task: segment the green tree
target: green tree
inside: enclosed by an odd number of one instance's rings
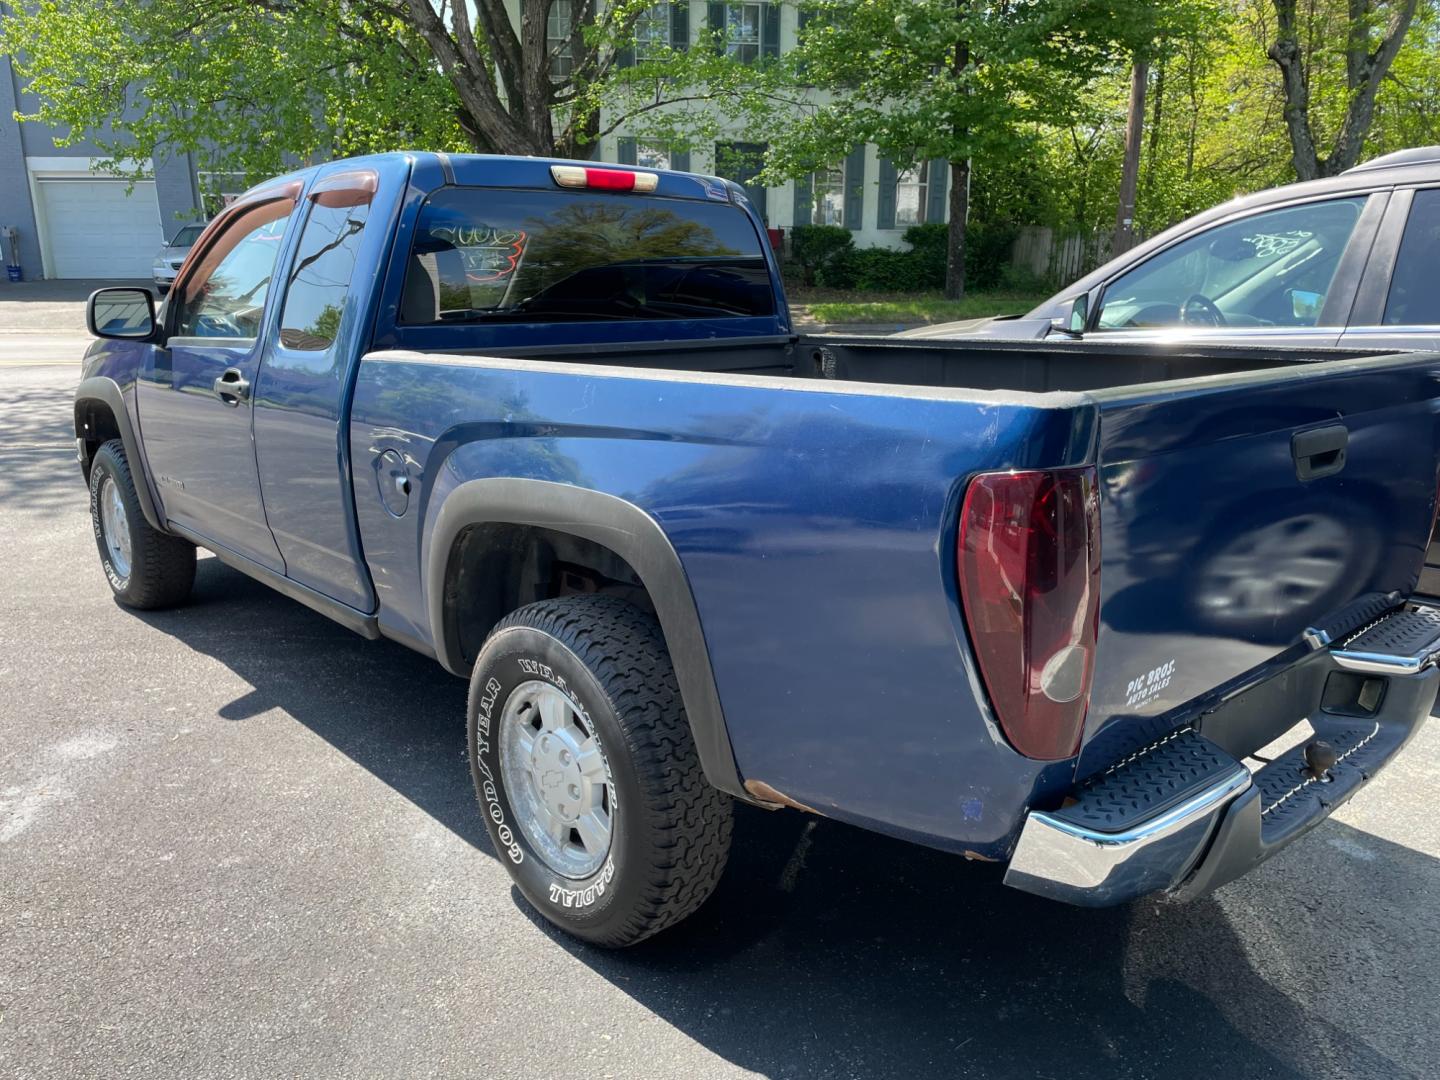
[[[344,0],[319,0],[282,7],[240,2],[198,5],[186,0],[155,0],[139,5],[106,0],[40,0],[32,5],[14,5],[0,24],[0,51],[10,53],[39,101],[37,116],[78,138],[89,138],[117,163],[186,152],[196,154],[201,171],[234,174],[252,181],[281,172],[295,161],[411,145],[455,148],[466,143],[452,88],[430,61],[422,43],[397,20],[344,20]]]
[[[964,292],[964,249],[972,159],[1011,159],[1026,152],[1036,126],[1064,127],[1086,109],[1081,93],[1099,73],[1112,69],[1155,41],[1170,8],[1138,2],[1105,3],[1088,0],[1031,0],[1025,3],[966,0],[814,0],[802,6],[808,16],[799,46],[787,59],[791,82],[811,82],[819,91],[798,107],[792,97],[764,91],[751,100],[750,108],[775,134],[766,169],[770,179],[800,175],[825,163],[841,160],[855,144],[869,142],[900,167],[934,157],[949,162],[949,235],[945,294],[957,298]]]
[[[150,0],[38,0],[14,6],[0,25],[0,52],[10,53],[39,102],[35,116],[99,145],[117,161],[142,160],[173,151],[197,153],[202,169],[262,179],[299,160],[411,147],[589,158],[599,137],[676,99],[693,101],[725,96],[744,80],[744,66],[711,49],[691,54],[686,42],[654,48],[635,64],[635,24],[652,9],[651,0],[572,0],[557,10],[555,0],[523,0],[518,23],[510,18],[503,0]],[[569,35],[549,38],[552,11],[569,15]]]
[[[1284,100],[1284,115],[1295,173],[1302,180],[1337,174],[1358,162],[1373,119],[1377,95],[1409,32],[1419,0],[1345,0],[1345,4],[1309,3],[1302,7],[1294,0],[1273,0],[1276,34],[1266,53],[1279,69]],[[1321,156],[1316,113],[1328,105],[1341,116],[1331,119],[1328,155]],[[1314,102],[1316,84],[1330,75],[1326,103]],[[1343,72],[1343,83],[1334,72]]]

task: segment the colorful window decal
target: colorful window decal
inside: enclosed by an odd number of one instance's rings
[[[526,231],[500,229],[478,225],[474,226],[440,226],[429,229],[429,236],[455,249],[463,258],[467,280],[478,283],[491,283],[508,280],[517,271],[523,258],[528,237]]]

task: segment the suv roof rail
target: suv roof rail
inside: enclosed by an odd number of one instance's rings
[[[1406,166],[1440,163],[1440,146],[1427,146],[1407,149],[1389,153],[1356,165],[1344,171],[1342,175],[1368,171]]]

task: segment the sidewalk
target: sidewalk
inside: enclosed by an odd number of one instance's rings
[[[154,288],[150,281],[85,279],[81,280],[55,280],[15,283],[0,281],[0,334],[31,333],[56,335],[85,333],[85,303],[89,295],[98,288],[110,286],[137,286]]]

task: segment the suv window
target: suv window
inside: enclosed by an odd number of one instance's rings
[[[432,195],[421,211],[404,287],[400,321],[411,324],[505,321],[663,320],[772,315],[775,299],[759,236],[745,213],[733,205],[630,195],[462,188],[445,188]]]
[[[369,209],[370,193],[357,190],[327,190],[313,197],[289,280],[281,321],[280,340],[283,347],[303,351],[325,351],[334,343]]]
[[[1440,324],[1440,190],[1428,189],[1415,192],[1393,272],[1383,320],[1385,325],[1427,326]]]
[[[174,331],[175,336],[238,339],[257,337],[269,285],[293,203],[286,198],[260,204],[238,213],[203,253],[200,263],[185,283]]]
[[[1097,325],[1101,330],[1177,326],[1312,326],[1317,323],[1330,284],[1366,199],[1357,197],[1266,211],[1204,231],[1165,250],[1107,285]]]

